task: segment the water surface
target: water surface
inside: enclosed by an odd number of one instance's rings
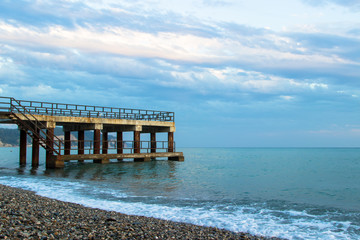
[[[41,164],[39,168],[33,170],[29,164],[23,168],[18,167],[18,148],[0,148],[0,183],[34,191],[41,195],[94,207],[130,214],[141,215],[223,228],[234,231],[243,231],[261,235],[282,237],[292,239],[360,239],[360,149],[356,148],[191,148],[177,149],[184,152],[186,162],[156,161],[142,163],[128,162],[119,163],[115,161],[105,165],[88,163],[80,164],[75,162],[67,163],[64,169],[48,170],[44,169],[44,159],[40,160]],[[28,148],[28,159],[31,159],[31,149]],[[46,156],[43,151],[40,156]]]

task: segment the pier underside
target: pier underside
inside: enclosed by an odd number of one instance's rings
[[[168,160],[177,161],[184,161],[183,153],[179,152],[171,153],[163,152],[165,153],[152,153],[120,154],[92,154],[70,155],[62,155],[58,156],[54,155],[51,158],[47,163],[47,167],[52,168],[64,168],[64,163],[69,161],[76,160],[78,161],[91,160],[95,163],[99,163],[104,164],[109,163],[111,159],[116,159],[120,161],[124,159],[133,159],[137,162],[147,162],[153,160],[157,158],[168,158]]]

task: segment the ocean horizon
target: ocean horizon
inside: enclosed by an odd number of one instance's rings
[[[0,184],[33,191],[40,195],[64,201],[78,203],[85,206],[124,213],[221,228],[237,232],[246,232],[257,235],[269,236],[291,239],[360,239],[360,148],[289,148],[258,148],[254,147],[244,148],[176,148],[185,154],[185,162],[161,160],[148,162],[114,161],[108,164],[94,164],[90,161],[83,163],[72,162],[66,163],[64,169],[45,169],[44,150],[40,152],[40,166],[35,169],[31,167],[31,148],[28,148],[28,164],[24,167],[19,167],[19,150],[15,147],[0,148]]]

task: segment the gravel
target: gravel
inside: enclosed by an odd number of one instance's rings
[[[52,199],[39,196],[33,192],[1,185],[0,186],[0,239],[111,239],[279,239],[277,238],[255,236],[244,233],[237,233],[213,227],[206,227],[139,216],[126,215],[121,213],[85,207],[81,205]]]

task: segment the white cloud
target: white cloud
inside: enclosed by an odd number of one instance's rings
[[[12,82],[17,81],[20,83],[22,83],[26,78],[27,80],[27,76],[21,69],[11,58],[7,57],[1,57],[0,55],[0,83],[4,82],[2,81]]]
[[[271,34],[261,36],[233,38],[226,35],[219,37],[206,37],[188,33],[174,32],[166,32],[150,33],[117,26],[106,26],[99,28],[88,26],[69,29],[58,25],[44,29],[38,28],[31,28],[8,23],[0,22],[0,41],[21,45],[25,47],[35,47],[39,46],[56,49],[72,49],[91,54],[113,54],[122,56],[148,58],[179,62],[187,62],[197,64],[219,64],[228,62],[254,64],[265,67],[271,67],[275,65],[284,67],[299,68],[310,67],[308,68],[321,67],[331,64],[348,63],[360,65],[356,62],[347,60],[335,55],[323,55],[319,53],[306,53],[306,48],[287,37]],[[295,62],[297,66],[289,65],[289,61]]]
[[[281,98],[285,100],[292,100],[295,98],[286,94],[291,93],[296,93],[324,91],[328,91],[329,89],[328,84],[317,80],[299,80],[272,75],[254,71],[247,71],[242,69],[226,67],[222,69],[206,68],[197,68],[196,71],[179,71],[175,70],[171,71],[172,79],[164,79],[158,83],[165,86],[171,86],[183,88],[190,88],[204,93],[208,93],[214,91],[223,91],[224,96],[229,92],[263,93],[261,94],[281,94]]]
[[[318,88],[327,89],[328,89],[328,85],[327,84],[319,83],[307,83],[308,86],[313,90]]]
[[[201,37],[193,35],[164,32],[156,34],[147,33],[119,27],[108,27],[101,29],[79,27],[75,29],[67,29],[61,26],[51,26],[48,30],[32,29],[24,27],[20,27],[6,23],[0,21],[0,31],[1,35],[0,40],[27,46],[35,47],[40,45],[44,47],[50,47],[58,49],[65,48],[70,48],[89,53],[104,53],[135,57],[155,58],[194,62],[217,62],[228,59],[228,57],[216,54],[223,46],[218,39]]]
[[[188,17],[182,21],[181,30],[168,28],[162,31],[144,31],[145,27],[141,28],[133,28],[129,25],[123,26],[114,20],[114,24],[103,23],[97,24],[85,23],[72,27],[52,24],[44,27],[27,26],[15,21],[0,21],[0,42],[6,42],[8,50],[4,51],[8,57],[8,61],[16,61],[16,63],[7,63],[14,68],[10,72],[22,73],[21,68],[29,66],[36,68],[43,68],[70,71],[81,71],[93,74],[102,74],[119,78],[118,82],[123,84],[124,78],[143,79],[151,84],[172,87],[187,88],[204,94],[219,89],[226,92],[240,92],[281,95],[284,100],[290,100],[291,94],[307,91],[327,91],[330,87],[325,77],[323,81],[317,81],[318,76],[304,79],[295,75],[300,75],[306,70],[311,75],[313,70],[318,75],[332,71],[337,72],[340,67],[346,65],[359,66],[358,62],[338,55],[334,52],[328,52],[309,50],[307,45],[288,35],[277,32],[260,29],[252,29],[246,26],[238,32],[236,26],[209,22],[204,22]],[[97,17],[102,16],[101,11],[105,9],[129,14],[133,13],[133,22],[140,21],[140,25],[145,23],[143,18],[139,18],[140,12],[147,10],[141,9],[136,13],[131,11],[136,4],[142,4],[140,0],[134,4],[123,3],[130,8],[122,7],[114,1],[104,1],[104,4],[98,4],[91,1],[85,1],[86,5],[97,12]],[[205,35],[190,31],[195,26],[185,27],[192,25],[188,22],[199,24],[196,28],[208,27],[209,34]],[[44,86],[56,87],[49,82],[43,82]],[[287,71],[291,74],[281,74]]]
[[[288,101],[294,100],[296,98],[293,96],[285,96],[283,95],[279,97],[282,99]]]

